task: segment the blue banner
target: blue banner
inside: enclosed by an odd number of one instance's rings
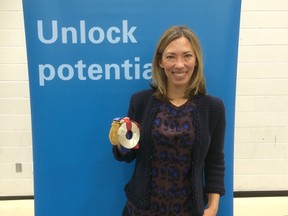
[[[188,0],[178,2],[170,1],[149,1],[86,0],[80,1],[72,0],[52,0],[48,1],[30,0],[23,0],[29,74],[32,120],[34,174],[35,216],[120,215],[126,201],[123,187],[132,174],[133,164],[120,163],[114,160],[108,135],[113,117],[126,117],[130,95],[139,90],[148,88],[151,77],[151,63],[156,45],[161,34],[171,25],[185,25],[194,30],[200,39],[204,55],[205,74],[209,94],[223,98],[226,108],[227,127],[225,143],[226,174],[225,178],[226,194],[221,200],[218,215],[233,216],[233,153],[235,94],[240,8],[241,0],[202,1]]]

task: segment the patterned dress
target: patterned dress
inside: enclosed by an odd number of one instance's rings
[[[191,216],[192,208],[192,184],[191,180],[192,164],[192,157],[193,145],[195,138],[195,132],[192,121],[193,103],[189,99],[186,103],[179,107],[175,106],[169,102],[159,105],[159,112],[155,120],[152,132],[153,142],[152,176],[151,191],[151,196],[150,209],[146,210],[136,208],[129,200],[126,205],[126,211],[128,215],[135,216],[174,216],[178,215],[185,216]]]

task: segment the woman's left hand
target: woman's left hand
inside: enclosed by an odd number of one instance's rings
[[[220,195],[215,193],[212,193],[208,194],[208,208],[204,210],[204,215],[202,216],[215,216],[217,215],[218,207],[219,203]]]
[[[214,210],[210,208],[206,208],[208,209],[205,209],[204,214],[203,216],[216,216],[217,215],[217,211]]]

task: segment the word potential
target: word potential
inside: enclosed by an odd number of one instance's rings
[[[75,78],[81,81],[87,80],[112,80],[110,79],[118,80],[122,79],[129,80],[138,80],[142,78],[146,80],[150,80],[152,76],[151,67],[151,63],[144,64],[141,68],[140,62],[139,64],[140,58],[135,56],[133,64],[131,63],[129,59],[124,61],[121,65],[115,64],[105,64],[103,67],[99,64],[95,64],[87,65],[83,63],[83,60],[79,60],[75,65],[66,64],[62,64],[56,68],[50,64],[39,64],[39,85],[44,86],[46,82],[50,81],[56,78],[58,78],[63,81],[68,81]]]

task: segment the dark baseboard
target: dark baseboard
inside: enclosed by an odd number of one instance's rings
[[[253,197],[279,197],[288,196],[288,190],[284,190],[286,191],[234,191],[234,197],[236,198]],[[0,196],[0,200],[27,200],[34,199],[34,196],[32,195],[28,196]]]
[[[236,198],[247,197],[273,197],[288,196],[288,191],[235,191],[234,193],[234,197]]]
[[[6,200],[27,200],[34,199],[34,196],[32,195],[30,196],[0,196],[0,200],[3,200],[1,201]]]

